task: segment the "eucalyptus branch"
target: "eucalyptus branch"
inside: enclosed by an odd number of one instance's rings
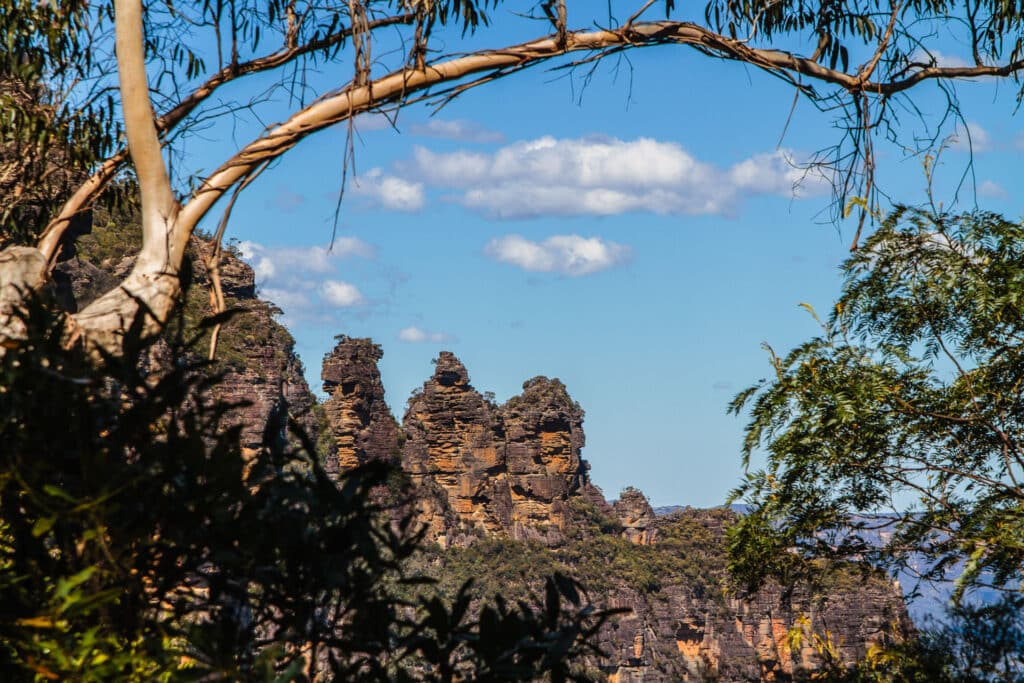
[[[241,63],[225,66],[156,120],[156,128],[165,136],[183,121],[222,86],[243,77],[277,69],[309,54],[336,46],[352,35],[352,27],[347,27],[319,39],[293,46],[286,40],[286,47],[273,53]],[[124,148],[105,160],[65,203],[58,214],[50,222],[41,236],[37,246],[49,260],[53,258],[64,234],[75,215],[88,208],[112,181],[128,159],[128,149]],[[413,14],[407,13],[367,22],[366,29],[371,31],[386,27],[410,23]]]

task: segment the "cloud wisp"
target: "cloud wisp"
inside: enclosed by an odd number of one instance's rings
[[[963,151],[978,153],[990,151],[993,147],[993,143],[992,138],[988,131],[975,121],[967,121],[966,124],[959,125],[951,137],[951,148]]]
[[[445,332],[431,331],[424,330],[416,326],[409,326],[400,330],[397,335],[397,339],[402,342],[409,343],[449,343],[456,340],[453,336]]]
[[[746,197],[756,195],[805,196],[827,192],[827,182],[818,172],[799,169],[794,152],[783,150],[755,155],[727,168],[701,161],[677,144],[644,137],[629,141],[606,137],[566,139],[546,137],[509,144],[492,152],[465,150],[435,152],[418,145],[411,158],[396,164],[390,175],[373,168],[359,193],[385,208],[408,211],[420,210],[425,204],[424,188],[438,189],[445,197],[491,219],[517,219],[550,216],[600,216],[636,212],[679,215],[736,215]],[[396,181],[385,188],[384,181]]]
[[[355,285],[333,277],[341,260],[356,257],[373,260],[376,250],[358,238],[343,237],[336,239],[332,249],[320,246],[302,247],[267,247],[251,241],[239,242],[238,248],[243,258],[252,265],[261,296],[273,302],[284,310],[287,317],[293,320],[321,315],[331,310],[348,309],[366,305],[369,301]]]
[[[440,119],[432,119],[425,123],[415,123],[409,126],[410,133],[421,136],[453,140],[470,143],[483,144],[499,144],[505,142],[505,137],[502,133],[488,129],[474,122],[461,119],[448,120]]]
[[[346,189],[355,196],[365,198],[370,204],[389,210],[410,213],[414,213],[422,209],[425,203],[424,187],[422,182],[407,179],[397,176],[385,174],[380,168],[374,168],[354,179]]]
[[[1005,199],[1009,197],[1009,193],[1003,186],[992,180],[985,180],[977,186],[977,194],[982,197],[994,199]]]
[[[529,240],[521,236],[512,234],[493,239],[484,247],[484,254],[495,260],[512,265],[530,272],[554,273],[575,277],[587,275],[611,268],[627,261],[631,254],[629,247],[595,237],[586,238],[578,235],[556,235],[539,242]]]

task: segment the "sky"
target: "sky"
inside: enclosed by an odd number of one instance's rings
[[[745,420],[725,411],[733,395],[769,374],[765,342],[782,353],[819,331],[804,302],[826,316],[840,288],[839,265],[847,254],[855,225],[830,221],[830,194],[820,178],[807,177],[795,193],[796,164],[837,139],[832,119],[802,100],[792,110],[793,93],[777,80],[740,65],[717,62],[680,47],[636,50],[628,63],[600,65],[584,89],[581,76],[537,68],[472,90],[436,113],[421,105],[402,110],[394,124],[378,116],[360,117],[355,124],[354,158],[331,247],[346,141],[344,126],[307,139],[241,194],[227,231],[256,271],[259,293],[280,307],[314,391],[321,392],[320,363],[338,334],[373,338],[385,351],[380,366],[388,403],[400,420],[409,394],[430,376],[437,352],[450,349],[465,363],[474,386],[504,402],[536,374],[560,378],[586,412],[584,457],[591,463],[591,478],[613,500],[625,485],[642,489],[654,505],[719,506],[742,475],[740,448]],[[973,146],[973,166],[962,129],[941,156],[934,183],[936,199],[966,210],[979,205],[1019,220],[1024,210],[1019,193],[1024,120],[1014,116],[1014,92],[1006,85],[973,81],[956,84]],[[921,160],[893,144],[879,143],[879,182],[895,202],[921,203],[926,185]],[[210,167],[245,140],[240,134],[201,137],[189,153]],[[523,26],[499,6],[493,25],[472,43],[496,47],[518,40]],[[937,120],[944,102],[933,88],[914,96],[927,121]],[[905,115],[900,133],[910,140],[921,127]],[[956,63],[958,44],[941,43],[945,63]]]

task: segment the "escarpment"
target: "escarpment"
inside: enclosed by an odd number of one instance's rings
[[[526,578],[509,581],[509,566],[549,567],[581,578],[597,605],[630,609],[607,624],[598,635],[605,657],[590,657],[586,664],[616,683],[686,681],[788,681],[805,679],[829,661],[850,663],[864,656],[869,647],[904,637],[909,623],[899,590],[883,576],[852,573],[820,593],[802,585],[784,589],[770,585],[751,595],[726,591],[725,529],[736,516],[728,510],[683,510],[658,518],[642,492],[627,487],[611,505],[588,478],[588,465],[582,457],[584,412],[560,380],[538,377],[525,381],[522,393],[499,406],[475,389],[465,366],[450,352],[439,354],[432,375],[410,399],[400,428],[385,407],[377,364],[382,349],[369,340],[340,337],[337,347],[325,357],[323,372],[327,416],[334,449],[327,459],[342,471],[373,458],[396,460],[412,484],[414,512],[433,544],[422,559],[421,570],[455,591],[468,579],[475,580],[480,598],[496,594],[525,599],[539,588]]]
[[[227,309],[236,313],[220,327],[214,369],[223,375],[212,387],[210,401],[230,404],[222,422],[222,428],[240,427],[242,448],[247,452],[261,447],[267,437],[283,440],[293,439],[288,420],[292,420],[316,443],[319,427],[314,410],[315,400],[305,379],[303,366],[294,350],[294,338],[275,318],[280,311],[270,302],[257,298],[254,271],[229,248],[222,251],[218,264],[219,278]],[[134,252],[140,245],[135,217],[100,214],[92,217],[92,226],[66,258],[57,265],[54,278],[59,299],[71,311],[79,309],[121,281],[134,265]],[[205,240],[194,236],[188,245],[189,286],[184,293],[180,315],[171,322],[169,334],[182,325],[185,338],[198,334],[200,321],[211,314],[210,293],[212,278],[209,265],[213,246]],[[169,356],[167,344],[157,341],[149,355],[149,371],[157,373],[175,360]],[[209,334],[208,330],[193,351],[197,356],[208,353]]]

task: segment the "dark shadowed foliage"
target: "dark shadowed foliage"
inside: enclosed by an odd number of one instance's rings
[[[295,449],[269,429],[257,453],[243,453],[238,444],[239,428],[219,426],[227,407],[209,399],[219,375],[195,357],[183,335],[141,345],[129,339],[126,359],[106,358],[99,369],[70,338],[62,318],[34,299],[28,315],[29,341],[9,345],[0,363],[0,652],[0,680],[236,680],[253,681],[326,680],[579,680],[572,660],[594,650],[588,643],[607,615],[591,608],[577,583],[559,575],[548,580],[545,595],[531,602],[471,602],[467,586],[451,599],[442,599],[430,583],[404,577],[403,565],[417,552],[418,537],[374,501],[371,491],[391,475],[383,466],[366,466],[336,483],[324,473],[307,438]]]

